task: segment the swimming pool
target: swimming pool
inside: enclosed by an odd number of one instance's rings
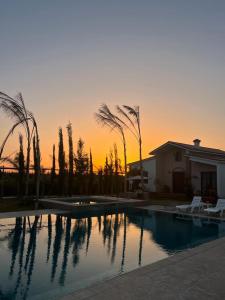
[[[132,210],[127,210],[119,213],[101,214],[94,216],[78,216],[44,215],[37,217],[25,217],[5,219],[0,219],[0,299],[57,299],[66,294],[91,284],[157,261],[172,255],[177,252],[225,235],[225,223],[206,219],[184,217],[174,214],[154,212],[147,214]]]

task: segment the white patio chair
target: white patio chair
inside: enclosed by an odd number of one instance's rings
[[[204,211],[205,211],[209,213],[219,213],[220,211],[220,216],[222,216],[223,212],[225,209],[225,199],[218,199],[216,206],[211,208],[204,209]]]
[[[176,209],[180,210],[185,211],[189,209],[191,210],[192,213],[196,207],[197,208],[200,209],[202,206],[203,205],[201,201],[202,199],[202,197],[200,196],[194,196],[192,201],[191,204],[181,205],[176,206]]]

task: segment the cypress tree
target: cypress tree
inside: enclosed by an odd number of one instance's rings
[[[109,177],[109,193],[111,193],[112,195],[113,191],[113,175],[114,169],[113,154],[112,150],[110,150],[109,157],[109,163],[108,167]]]
[[[56,165],[55,150],[55,144],[53,144],[52,157],[52,161],[51,176],[51,193],[54,193],[54,186],[56,174]]]
[[[101,166],[98,171],[98,192],[99,194],[103,194],[103,170]]]
[[[88,160],[89,162],[88,156],[84,149],[84,142],[80,137],[77,144],[77,151],[75,157],[76,175],[77,175],[78,183],[78,188],[80,193],[84,192],[86,185],[85,178],[87,177],[88,171]]]
[[[93,192],[93,184],[94,176],[93,167],[92,152],[90,148],[89,161],[89,194],[92,194]]]
[[[69,153],[69,169],[68,186],[68,192],[70,196],[72,195],[73,185],[74,166],[74,160],[73,147],[72,130],[72,125],[69,121],[69,124],[67,126],[68,139]]]
[[[63,134],[61,126],[59,129],[59,139],[58,152],[58,156],[59,174],[59,194],[62,195],[65,191],[65,169],[66,165],[65,160],[65,156],[63,140]]]
[[[106,154],[106,156],[104,170],[104,193],[107,194],[109,193],[109,169],[108,158]]]

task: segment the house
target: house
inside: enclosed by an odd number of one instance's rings
[[[151,157],[143,160],[143,168],[146,174],[145,184],[147,191],[182,193],[186,193],[190,190],[196,194],[200,194],[205,196],[216,195],[220,197],[225,197],[225,151],[201,146],[201,142],[199,139],[195,139],[192,144],[187,144],[169,141],[150,152]],[[131,174],[135,170],[139,170],[139,161],[129,164]],[[129,179],[130,188],[132,188],[131,182],[133,180],[131,175]]]

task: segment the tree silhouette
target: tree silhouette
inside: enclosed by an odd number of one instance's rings
[[[69,217],[67,217],[66,222],[66,227],[65,238],[64,249],[63,258],[62,267],[59,279],[59,284],[63,286],[65,281],[66,271],[68,259],[69,252],[70,246],[70,240],[71,222],[71,218]]]
[[[50,253],[52,238],[52,219],[50,213],[48,216],[48,235],[47,250],[47,255],[46,262],[48,262],[49,261]]]
[[[59,145],[58,156],[59,174],[59,192],[61,196],[65,191],[65,175],[66,169],[65,171],[66,166],[65,157],[64,147],[63,140],[63,134],[61,126],[59,129]]]
[[[68,192],[71,197],[72,194],[73,183],[74,167],[74,157],[73,146],[72,129],[72,125],[69,121],[69,124],[67,126],[68,139],[69,153],[69,175],[68,188]]]
[[[127,123],[127,127],[135,137],[137,139],[139,147],[139,154],[140,168],[141,180],[141,184],[142,192],[144,189],[144,178],[143,171],[142,152],[142,139],[141,128],[140,111],[139,106],[130,107],[130,106],[125,105],[124,104],[122,109],[120,106],[117,106],[117,110],[126,120],[128,124]]]
[[[58,258],[60,254],[61,250],[61,244],[63,231],[62,222],[62,217],[58,215],[57,214],[55,226],[55,232],[56,230],[55,236],[53,248],[52,261],[51,282],[52,280],[53,282],[56,272],[56,271],[58,264]]]
[[[89,161],[89,181],[88,185],[89,183],[88,193],[91,194],[93,193],[93,188],[94,174],[93,167],[92,152],[90,148]]]
[[[86,183],[85,180],[88,174],[89,162],[88,158],[88,154],[85,151],[84,146],[84,142],[80,137],[77,144],[77,149],[75,157],[76,174],[78,182],[78,186],[79,192],[80,194],[85,192]]]
[[[33,114],[27,109],[21,93],[20,93],[14,98],[11,97],[4,93],[0,92],[0,107],[10,118],[14,120],[14,124],[3,141],[0,147],[0,161],[2,158],[2,154],[5,146],[9,138],[16,128],[21,125],[24,127],[27,141],[27,145],[26,168],[26,178],[25,191],[25,195],[28,196],[29,190],[29,181],[30,159],[31,143],[33,134],[35,133],[36,141],[37,157],[38,171],[37,175],[36,192],[36,199],[39,200],[40,170],[40,156],[39,135],[37,123],[35,119]]]
[[[20,217],[16,218],[15,228],[14,228],[11,242],[9,247],[12,249],[12,256],[11,260],[10,271],[9,276],[12,276],[14,271],[14,267],[15,263],[19,248],[21,234],[22,232],[22,219],[23,218]]]
[[[124,224],[123,223],[124,228],[123,241],[122,255],[121,266],[121,272],[123,272],[123,270],[125,262],[125,258],[126,244],[127,227],[126,215],[124,212],[123,218]]]
[[[106,126],[108,127],[113,131],[115,130],[120,136],[122,140],[123,145],[124,161],[124,171],[125,175],[124,186],[124,191],[126,194],[127,188],[127,184],[126,180],[127,176],[127,155],[126,142],[125,135],[124,131],[127,127],[126,123],[123,121],[117,116],[110,111],[109,107],[105,104],[103,104],[95,115],[97,122],[101,124],[102,126]]]
[[[55,182],[56,174],[56,165],[55,150],[55,144],[53,145],[52,154],[52,161],[51,176],[51,193],[54,193]]]

